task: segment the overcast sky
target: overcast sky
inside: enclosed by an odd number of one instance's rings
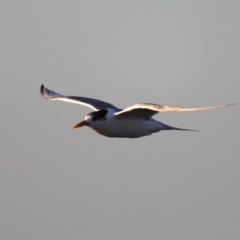
[[[0,240],[64,240],[68,239],[107,240],[187,240],[238,240],[240,236],[240,108],[240,0],[166,1],[101,1],[25,0],[19,1],[13,0],[0,2],[0,26],[1,30],[0,51],[0,100],[1,117],[0,132]],[[107,101],[121,108],[141,102],[149,102],[177,106],[201,107],[238,102],[236,106],[211,111],[191,113],[160,113],[154,118],[175,127],[196,129],[202,132],[165,131],[137,139],[113,139],[99,135],[87,127],[73,130],[72,126],[82,120],[92,110],[83,106],[59,102],[48,102],[39,95],[39,87],[44,83],[48,88],[63,94],[92,97]]]

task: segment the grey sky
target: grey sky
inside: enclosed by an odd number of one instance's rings
[[[99,239],[110,240],[151,239],[238,240],[240,235],[240,195],[239,191],[240,173],[239,128],[240,50],[240,1],[85,1],[34,1],[25,0],[21,1],[0,1],[0,22],[1,32],[0,53],[1,97],[0,106],[1,110],[0,193],[0,240],[32,240]],[[237,106],[207,112],[185,113],[159,113],[155,118],[172,126],[201,130],[201,133],[172,131],[157,133],[151,136],[138,139],[110,139],[99,135],[87,128],[71,130],[72,126],[83,119],[91,109],[61,102],[49,102],[40,97],[39,88],[43,82],[47,87],[60,93],[98,98],[123,108],[139,102],[150,102],[162,104],[199,107],[238,102]]]

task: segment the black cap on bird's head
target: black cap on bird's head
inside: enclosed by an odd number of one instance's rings
[[[92,124],[92,123],[96,121],[105,120],[106,118],[106,114],[107,116],[108,110],[106,109],[100,109],[102,110],[92,112],[87,115],[83,121],[77,124],[73,127],[73,129],[78,128],[84,126],[88,126]]]

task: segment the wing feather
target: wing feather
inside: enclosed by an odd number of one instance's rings
[[[51,101],[56,100],[83,105],[88,107],[91,108],[96,111],[102,109],[108,108],[112,108],[117,109],[116,107],[109,103],[99,100],[85,97],[71,96],[66,96],[55,92],[44,87],[44,85],[41,85],[40,90],[40,94],[46,99]]]
[[[142,104],[137,104],[129,107],[123,110],[119,111],[115,113],[116,116],[120,116],[122,115],[132,117],[136,115],[136,116],[145,118],[149,118],[158,113],[159,112],[185,112],[198,111],[211,110],[225,107],[235,105],[235,103],[233,104],[229,104],[217,106],[209,107],[194,108],[184,107],[177,107],[160,105],[149,103],[140,103]]]

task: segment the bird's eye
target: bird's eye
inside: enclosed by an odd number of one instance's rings
[[[92,117],[93,122],[94,121],[97,120],[97,117]]]

